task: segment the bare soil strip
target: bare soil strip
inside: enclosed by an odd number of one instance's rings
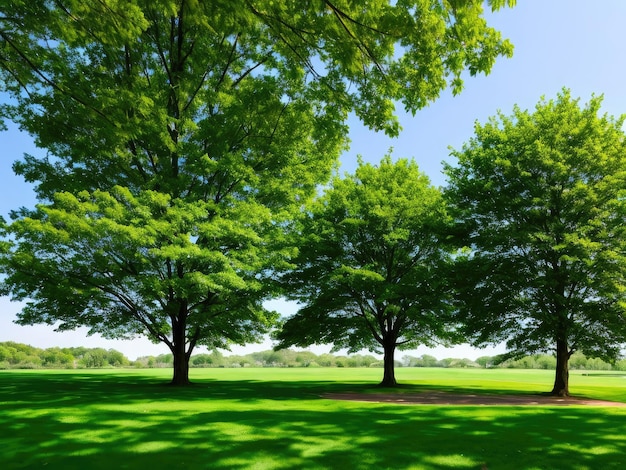
[[[338,400],[399,404],[404,405],[463,405],[508,406],[529,405],[533,406],[580,405],[611,407],[626,407],[626,403],[616,402],[575,397],[557,397],[546,395],[490,395],[453,393],[437,391],[429,391],[427,392],[410,394],[406,393],[374,393],[370,394],[356,393],[330,393],[322,395],[323,398]]]

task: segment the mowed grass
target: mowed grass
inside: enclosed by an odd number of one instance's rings
[[[195,385],[185,388],[169,387],[170,370],[28,371],[0,371],[0,468],[93,469],[376,469],[620,469],[626,467],[626,408],[575,406],[455,406],[401,405],[338,401],[320,397],[327,392],[376,392],[382,369],[193,369],[191,375]],[[551,371],[422,369],[398,369],[396,378],[404,384],[398,394],[429,389],[481,393],[538,393],[550,390],[553,377]],[[571,392],[580,396],[626,402],[626,377],[571,373]]]

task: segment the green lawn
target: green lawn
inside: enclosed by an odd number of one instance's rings
[[[387,468],[408,469],[622,469],[626,464],[626,408],[584,407],[516,407],[399,405],[336,401],[320,398],[320,394],[330,391],[373,391],[382,374],[381,369],[192,369],[194,386],[182,389],[162,385],[170,379],[170,370],[42,371],[0,371],[0,469],[29,468],[64,469],[246,469],[360,469]],[[492,393],[536,393],[551,389],[551,371],[422,369],[398,369],[399,394],[431,388]],[[626,377],[572,373],[571,390],[574,394],[626,402]]]

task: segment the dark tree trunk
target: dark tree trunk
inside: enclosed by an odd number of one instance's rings
[[[171,383],[173,385],[190,385],[189,376],[189,362],[188,357],[184,350],[184,342],[183,344],[183,349],[182,353],[177,351],[173,353],[173,377]]]
[[[395,366],[394,359],[395,349],[396,345],[394,340],[389,342],[387,342],[383,345],[384,353],[384,373],[382,382],[379,385],[387,387],[393,387],[398,385],[395,378]]]
[[[568,349],[567,341],[561,340],[557,340],[556,357],[557,361],[554,385],[552,390],[551,395],[563,397],[570,396],[569,389],[569,368],[568,364],[570,356],[570,353]]]
[[[189,361],[191,350],[186,352],[186,324],[182,321],[174,321],[172,327],[173,339],[171,349],[173,356],[173,377],[171,383],[172,385],[181,386],[189,385]]]

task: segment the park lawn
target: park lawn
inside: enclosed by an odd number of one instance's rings
[[[0,371],[0,468],[93,469],[175,469],[179,468],[234,469],[363,469],[380,468],[407,469],[617,469],[626,466],[626,408],[571,406],[455,406],[401,405],[338,401],[322,398],[322,393],[348,391],[372,392],[381,377],[382,369],[195,369],[190,372],[195,385],[183,389],[164,385],[170,379],[170,370],[140,370]],[[551,371],[435,369],[401,368],[396,375],[403,384],[398,393],[436,388],[481,393],[536,393],[550,390],[552,379]],[[571,390],[574,394],[626,402],[626,377],[572,373]]]

